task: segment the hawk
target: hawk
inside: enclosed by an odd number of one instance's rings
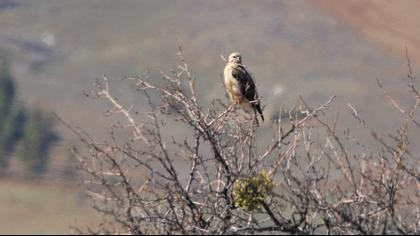
[[[262,111],[255,83],[253,78],[243,65],[240,53],[235,52],[230,54],[227,64],[224,69],[224,82],[227,93],[231,102],[236,105],[237,104],[244,110],[248,113],[254,112],[255,116],[257,111],[260,115],[263,122],[264,118]]]

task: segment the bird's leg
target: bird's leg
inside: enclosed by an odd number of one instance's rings
[[[236,112],[239,106],[239,103],[235,101],[232,106],[233,106],[233,111]]]

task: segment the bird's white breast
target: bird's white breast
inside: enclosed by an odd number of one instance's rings
[[[231,99],[238,96],[242,96],[239,83],[233,76],[232,73],[232,67],[231,65],[227,65],[224,72],[224,81],[227,92],[231,98]]]

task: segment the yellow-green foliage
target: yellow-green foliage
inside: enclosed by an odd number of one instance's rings
[[[253,211],[260,208],[266,197],[267,193],[271,191],[274,187],[273,180],[269,177],[267,173],[263,171],[254,175],[243,178],[236,181],[233,191],[234,199],[235,203],[240,207],[247,211]]]

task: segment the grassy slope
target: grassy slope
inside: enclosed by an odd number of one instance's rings
[[[70,226],[77,226],[81,227],[98,222],[98,216],[88,205],[83,199],[78,190],[73,187],[64,187],[52,186],[46,183],[41,183],[31,184],[20,181],[6,181],[2,180],[0,183],[0,234],[65,234],[70,232]]]
[[[347,24],[359,32],[367,39],[385,48],[397,56],[401,56],[403,50],[406,45],[408,49],[411,57],[415,63],[420,64],[420,30],[420,15],[417,13],[420,6],[420,1],[415,0],[395,1],[369,0],[371,1],[347,1],[321,0],[318,4],[326,9]]]
[[[197,85],[203,98],[201,102],[215,98],[225,98],[219,75],[224,65],[219,56],[222,52],[225,56],[232,51],[241,51],[246,64],[256,76],[260,94],[264,97],[265,112],[267,117],[281,106],[285,108],[293,105],[298,95],[305,97],[311,105],[320,104],[333,94],[338,94],[338,101],[334,109],[347,111],[347,103],[351,102],[367,120],[382,128],[384,123],[390,123],[381,118],[396,114],[390,109],[383,111],[386,106],[376,85],[375,77],[383,79],[390,88],[402,87],[400,80],[406,72],[403,50],[398,49],[392,53],[385,52],[375,41],[367,41],[357,27],[350,27],[326,12],[305,1],[266,1],[262,4],[257,4],[253,1],[200,1],[123,1],[94,0],[86,1],[19,1],[16,8],[0,11],[0,46],[8,48],[14,55],[14,68],[19,84],[19,95],[24,102],[49,109],[64,117],[68,122],[92,131],[102,134],[105,121],[97,118],[105,111],[104,103],[87,100],[81,95],[83,89],[89,89],[94,79],[106,73],[111,79],[138,73],[158,67],[168,69],[175,66],[175,55],[177,40],[184,46],[186,57],[197,79]],[[68,232],[69,224],[77,222],[82,225],[89,224],[93,213],[78,197],[77,191],[44,185],[33,185],[11,182],[0,182],[0,233],[51,233]],[[55,34],[56,44],[47,55],[25,48],[25,43],[42,43],[42,38],[49,34]],[[134,104],[141,108],[142,102],[126,84],[112,88],[126,104]],[[390,33],[379,34],[375,30],[373,35],[389,36],[400,35],[386,30],[385,26],[394,26],[388,22],[377,28],[363,18],[362,25]],[[415,12],[399,13],[396,7],[384,5],[395,12],[393,23],[403,21],[406,16],[416,16]],[[52,168],[56,173],[67,154],[55,153]],[[68,137],[64,137],[59,149],[66,150],[71,143]],[[398,28],[405,31],[418,32],[417,28]],[[404,26],[410,26],[416,20],[405,20]],[[391,16],[391,12],[370,11]],[[341,119],[346,119],[346,113],[340,112]],[[172,129],[167,129],[167,133],[179,133]],[[360,17],[353,12],[347,16]],[[283,95],[275,93],[284,89]],[[383,15],[378,15],[378,19],[384,19]],[[394,1],[402,4],[408,1]],[[262,133],[268,130],[262,127]]]

